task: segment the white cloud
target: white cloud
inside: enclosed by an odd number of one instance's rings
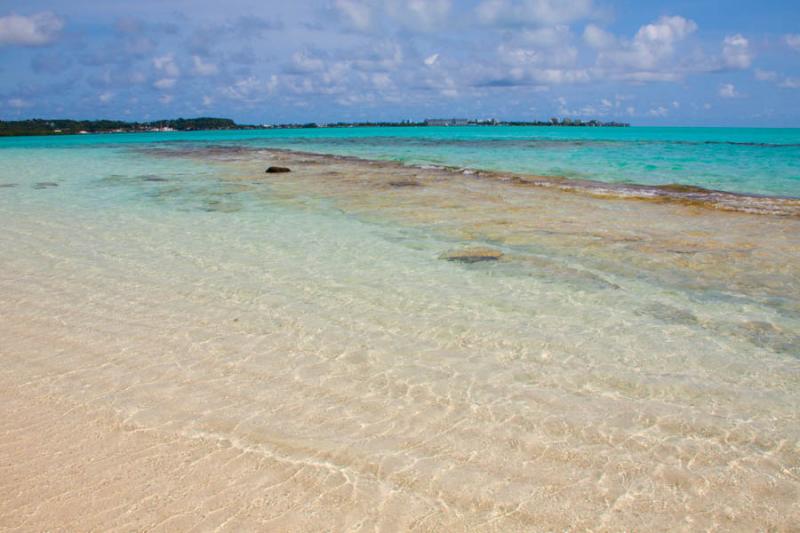
[[[687,72],[698,69],[698,62],[688,64],[684,55],[676,54],[677,47],[690,35],[698,29],[694,21],[678,16],[664,16],[653,23],[641,26],[632,39],[618,39],[597,27],[589,25],[584,32],[584,39],[589,45],[598,50],[596,76],[625,80],[639,83],[659,81],[664,82],[680,81]]]
[[[252,104],[261,101],[274,92],[278,85],[278,77],[273,75],[265,82],[253,76],[237,80],[232,84],[222,89],[222,94],[230,99]],[[312,88],[310,80],[304,77],[303,82],[310,89]]]
[[[64,25],[63,21],[51,12],[44,12],[28,16],[12,14],[0,18],[0,45],[40,46],[53,42],[57,37]]]
[[[372,10],[370,6],[364,2],[356,0],[336,0],[334,6],[341,14],[350,25],[359,30],[366,30],[370,28],[372,19]]]
[[[404,56],[401,46],[395,42],[391,41],[383,41],[375,46],[363,49],[356,53],[354,57],[340,61],[359,71],[391,71],[397,68],[402,64]]]
[[[101,93],[98,97],[98,100],[102,103],[106,103],[110,102],[113,98],[113,93],[109,92],[103,92],[105,93]]]
[[[593,0],[485,0],[477,6],[476,13],[480,21],[487,24],[549,26],[567,23],[592,16],[594,12]]]
[[[559,25],[558,26],[519,31],[496,48],[497,64],[486,67],[493,84],[513,86],[519,85],[579,83],[588,81],[590,75],[587,69],[576,68],[578,60],[578,49],[571,45],[572,35],[567,26]]]
[[[519,36],[522,41],[533,46],[546,47],[554,47],[563,45],[571,40],[572,36],[568,26],[564,25],[558,25],[553,27],[546,27],[530,30],[525,30],[521,32]]]
[[[593,24],[588,24],[584,30],[583,38],[586,43],[593,48],[598,49],[604,49],[613,47],[616,43],[616,39],[614,35]]]
[[[378,32],[384,30],[386,20],[391,21],[390,27],[398,27],[414,32],[429,32],[440,28],[448,21],[452,6],[452,0],[335,0],[332,5],[349,28],[364,32]]]
[[[727,83],[720,86],[719,91],[719,95],[723,98],[736,98],[740,96],[736,89],[734,85],[730,83]]]
[[[19,98],[13,98],[8,100],[8,105],[13,108],[19,109],[30,106],[30,102],[26,100]]]
[[[760,81],[776,81],[778,77],[777,72],[758,69],[756,69],[754,74],[756,79]]]
[[[170,78],[177,78],[180,74],[180,70],[175,62],[173,54],[168,54],[163,56],[154,58],[153,61],[153,65],[158,71],[162,72],[165,77]]]
[[[638,30],[631,43],[627,43],[615,54],[609,54],[610,58],[622,65],[643,69],[656,69],[661,62],[673,56],[675,45],[697,30],[697,25],[692,21],[679,16],[661,17],[656,23],[644,25]]]
[[[294,73],[309,73],[324,70],[325,64],[321,59],[314,57],[307,52],[303,51],[297,51],[292,54],[290,71]]]
[[[659,106],[651,109],[648,111],[648,115],[655,117],[660,117],[662,118],[668,116],[669,113],[667,108],[663,106]]]
[[[786,45],[795,50],[800,51],[800,34],[786,34],[783,39]]]
[[[788,77],[784,77],[782,81],[778,82],[782,75],[775,71],[769,71],[758,69],[756,69],[754,74],[756,79],[760,81],[771,82],[775,82],[781,88],[796,89],[800,88],[800,79]]]
[[[388,15],[407,28],[416,30],[431,31],[440,27],[442,23],[446,22],[451,9],[451,0],[392,0],[386,3],[386,11]]]
[[[389,75],[385,73],[377,73],[372,76],[371,80],[373,85],[378,89],[384,90],[393,87],[393,83]]]
[[[206,107],[207,107],[213,104],[213,98],[207,95],[204,95],[202,99],[202,105]]]
[[[200,56],[194,55],[192,57],[193,64],[193,68],[192,72],[199,76],[209,76],[214,75],[218,73],[218,68],[216,64],[204,61]]]
[[[787,78],[782,82],[778,85],[782,88],[795,89],[800,89],[800,79],[796,78]]]
[[[437,63],[437,62],[439,58],[439,54],[435,53],[428,57],[424,60],[424,64],[428,66],[432,66]]]
[[[541,69],[532,72],[532,78],[536,81],[545,84],[561,84],[584,83],[590,81],[590,76],[587,70],[583,69]]]
[[[158,89],[165,90],[173,88],[176,84],[177,79],[173,78],[163,78],[154,82],[153,86]]]
[[[749,42],[745,37],[740,34],[736,34],[731,36],[726,36],[723,42],[723,58],[725,65],[731,68],[742,69],[749,68],[752,62],[753,54],[749,47]]]

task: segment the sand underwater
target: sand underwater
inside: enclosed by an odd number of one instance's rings
[[[263,148],[181,142],[86,147],[5,148],[0,183],[0,530],[453,531],[797,531],[800,515],[800,201],[791,198],[721,194],[685,187],[640,189],[495,172],[462,171]],[[265,174],[268,165],[290,166],[291,173]]]

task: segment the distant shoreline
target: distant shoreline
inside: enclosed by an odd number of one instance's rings
[[[630,127],[628,123],[574,120],[569,118],[559,119],[553,118],[548,121],[500,121],[493,119],[480,120],[466,119],[430,119],[420,122],[405,121],[399,122],[347,122],[325,123],[293,123],[252,125],[238,124],[231,119],[206,117],[191,119],[169,119],[147,122],[130,122],[111,120],[32,119],[19,121],[0,121],[0,137],[70,135],[108,133],[141,133],[183,131],[197,131],[299,129],[372,127],[427,127],[502,126],[571,127]]]

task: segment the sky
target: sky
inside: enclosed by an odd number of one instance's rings
[[[624,121],[637,125],[680,125],[800,127],[800,0],[353,0],[0,0],[0,119],[63,118],[142,120],[204,116],[228,117],[247,124],[265,123],[403,120],[448,117],[530,120],[557,117]]]

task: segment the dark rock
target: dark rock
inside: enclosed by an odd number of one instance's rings
[[[271,166],[266,169],[266,173],[286,173],[291,171],[290,169],[286,167],[275,166]]]
[[[495,261],[499,260],[503,255],[503,253],[497,250],[487,248],[476,247],[447,252],[439,257],[448,261],[466,263],[470,264],[480,262]]]
[[[158,176],[152,175],[148,175],[143,177],[143,180],[149,182],[166,182],[169,181],[165,178]]]
[[[59,184],[54,182],[39,182],[33,185],[34,190],[35,189],[44,189],[48,188],[57,187],[59,186]]]
[[[390,186],[395,188],[418,187],[423,186],[420,182],[413,180],[401,180],[399,181],[393,181],[389,182]]]
[[[10,188],[15,187],[18,185],[15,183],[2,183],[1,185],[0,183],[0,188]]]

